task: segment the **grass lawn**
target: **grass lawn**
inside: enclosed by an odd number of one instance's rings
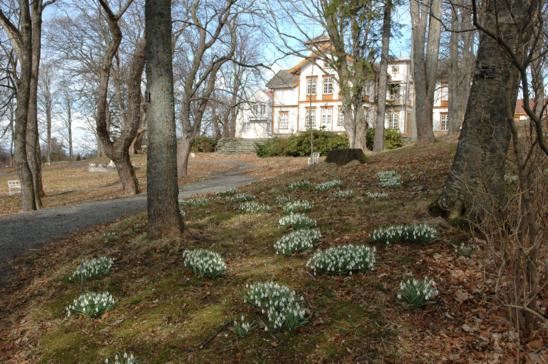
[[[236,209],[239,204],[211,195],[206,206],[186,207],[186,231],[181,239],[150,242],[145,233],[146,216],[137,216],[55,243],[16,262],[18,277],[0,293],[0,305],[3,311],[0,321],[0,362],[99,363],[117,351],[130,351],[143,363],[357,363],[496,363],[515,362],[515,344],[510,334],[504,310],[494,299],[494,286],[484,279],[483,246],[479,242],[472,258],[460,257],[452,246],[469,240],[464,234],[440,220],[430,218],[426,210],[445,180],[456,144],[437,143],[424,147],[408,147],[374,156],[364,165],[354,162],[342,167],[324,163],[314,167],[277,175],[238,191],[256,196],[256,201],[272,206],[269,213],[244,214]],[[374,271],[346,276],[314,275],[304,266],[315,250],[345,244],[367,244],[369,235],[376,227],[407,223],[426,223],[435,227],[440,235],[434,242],[423,245],[404,243],[378,246]],[[291,331],[265,331],[265,316],[244,302],[245,284],[270,280],[284,284],[303,296],[307,317],[303,325]],[[277,225],[284,213],[275,199],[285,194],[293,200],[307,200],[313,205],[308,215],[317,221],[322,237],[316,248],[288,257],[274,254],[273,244],[288,230]],[[410,276],[435,278],[440,295],[422,309],[411,309],[395,298],[400,281]],[[220,253],[227,263],[227,275],[216,279],[199,278],[183,265],[183,251],[189,248],[204,248]],[[65,307],[86,291],[109,291],[117,301],[113,309],[97,319],[80,316],[65,317]],[[83,259],[107,255],[115,259],[111,274],[82,284],[69,282],[67,278]],[[316,184],[340,178],[344,189],[353,189],[353,194],[350,198],[336,197],[331,190],[321,192],[311,189],[288,191],[287,184],[304,179]],[[400,188],[378,188],[376,171],[396,170],[403,180]],[[243,315],[257,326],[242,339],[233,333],[231,323]],[[287,161],[260,161],[263,171],[277,172]],[[372,200],[366,193],[382,191],[389,193],[386,199]]]

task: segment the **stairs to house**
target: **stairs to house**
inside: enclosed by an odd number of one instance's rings
[[[216,152],[223,154],[248,154],[250,153],[255,154],[256,152],[255,145],[258,143],[264,143],[267,139],[249,139],[227,138],[221,138],[217,143]]]

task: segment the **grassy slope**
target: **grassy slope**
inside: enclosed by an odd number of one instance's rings
[[[247,187],[243,191],[257,195],[259,201],[275,206],[274,197],[283,194],[311,201],[314,207],[309,215],[317,220],[323,236],[319,249],[344,243],[366,244],[368,235],[375,227],[393,223],[427,222],[436,225],[442,235],[438,241],[428,246],[395,245],[378,247],[377,266],[374,272],[346,277],[312,276],[304,267],[311,251],[290,258],[274,255],[272,245],[285,232],[276,225],[282,213],[279,207],[269,214],[241,215],[230,203],[212,199],[207,207],[187,208],[187,229],[182,240],[149,243],[144,232],[145,216],[138,216],[52,245],[43,251],[19,261],[20,285],[2,296],[6,314],[0,324],[0,334],[9,338],[0,350],[0,356],[17,363],[29,358],[32,362],[77,363],[99,362],[116,350],[130,350],[144,363],[187,362],[361,362],[426,363],[497,360],[505,357],[511,348],[504,338],[505,327],[500,312],[488,309],[492,292],[481,284],[481,267],[476,260],[457,258],[450,243],[462,242],[465,237],[439,220],[433,220],[426,214],[426,207],[440,189],[446,175],[454,145],[439,143],[426,147],[410,147],[376,156],[363,166],[354,162],[344,167],[322,164],[314,168],[290,173]],[[260,315],[242,302],[245,283],[272,279],[288,285],[303,295],[311,315],[307,324],[291,332],[272,333],[257,329],[245,338],[239,339],[229,330],[222,331],[203,349],[196,348],[226,323],[242,315],[260,321]],[[394,298],[400,280],[410,274],[435,277],[441,292],[438,303],[414,312],[401,304]],[[182,267],[182,250],[192,247],[208,248],[223,254],[229,267],[228,276],[215,280],[198,279]],[[118,299],[116,308],[98,320],[64,317],[64,307],[82,292],[108,290]],[[66,278],[82,258],[109,254],[116,259],[114,271],[107,277],[81,285],[68,283]],[[348,200],[335,198],[330,192],[301,191],[287,192],[286,184],[303,178],[315,183],[341,177],[345,188],[354,189],[354,197]],[[375,172],[395,168],[403,177],[403,188],[389,191],[391,197],[382,201],[372,201],[365,196],[365,191],[377,191]],[[105,231],[115,232],[117,238],[106,241]]]

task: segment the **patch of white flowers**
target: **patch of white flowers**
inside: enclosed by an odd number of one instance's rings
[[[306,189],[307,189],[312,187],[312,184],[307,180],[301,180],[289,184],[288,187],[289,190]]]
[[[220,192],[217,193],[217,196],[223,198],[221,197],[226,197],[235,195],[237,192],[237,190],[233,188]]]
[[[370,191],[366,192],[367,197],[376,200],[381,199],[388,198],[388,193],[384,192],[368,192]]]
[[[437,235],[436,229],[426,224],[413,224],[409,225],[394,225],[376,229],[370,235],[370,241],[373,243],[383,243],[387,244],[399,242],[407,242],[424,244],[432,241],[436,239]]]
[[[377,172],[376,176],[377,176],[379,183],[380,187],[399,187],[401,184],[401,178],[399,174],[395,171],[393,170],[389,170],[387,171],[383,171]]]
[[[280,226],[286,227],[290,226],[296,229],[311,228],[316,226],[316,221],[304,214],[298,213],[292,213],[281,218],[278,222]]]
[[[183,253],[183,265],[192,269],[194,273],[200,276],[208,278],[214,278],[223,275],[226,271],[226,265],[220,254],[209,250],[201,249],[195,249],[193,250],[185,250]]]
[[[330,190],[334,188],[340,187],[342,185],[342,181],[340,180],[332,180],[330,181],[324,182],[316,185],[315,188],[316,190],[321,191],[325,191]]]
[[[280,206],[282,206],[291,201],[291,199],[289,196],[285,195],[280,195],[275,197],[275,203]]]
[[[114,231],[107,231],[104,235],[104,241],[107,243],[111,243],[116,242],[119,238],[118,234]]]
[[[296,292],[285,286],[271,281],[252,284],[246,286],[247,290],[245,301],[260,310],[262,314],[266,314],[268,323],[271,329],[276,330],[284,328],[290,330],[301,325],[304,321],[306,316],[306,312],[302,305],[303,297],[298,297]],[[265,330],[269,329],[265,327]]]
[[[505,174],[504,177],[504,181],[508,184],[517,183],[518,181],[518,176],[516,175],[509,175]]]
[[[356,245],[348,244],[334,247],[321,251],[317,251],[309,260],[306,265],[313,270],[314,274],[321,272],[329,274],[351,274],[354,272],[364,272],[373,270],[375,263],[375,247],[371,247],[363,245]]]
[[[255,199],[256,197],[253,195],[248,194],[244,193],[240,193],[238,194],[237,194],[227,197],[227,200],[238,203],[250,201]]]
[[[239,337],[244,337],[248,335],[254,328],[256,324],[252,321],[249,322],[245,321],[245,319],[243,315],[242,315],[240,321],[236,320],[234,320],[233,325],[233,329],[235,334]]]
[[[401,282],[399,290],[397,294],[397,298],[405,302],[412,307],[419,308],[425,305],[430,300],[436,297],[439,293],[436,287],[435,281],[426,277],[422,280],[417,280],[413,278],[408,279]]]
[[[352,196],[353,194],[353,190],[349,189],[347,190],[338,190],[333,192],[334,197],[339,198],[348,198]]]
[[[306,200],[298,200],[296,201],[291,201],[284,204],[283,209],[284,213],[289,214],[289,213],[302,212],[306,212],[311,210],[312,206],[310,202]]]
[[[300,252],[311,248],[320,240],[321,234],[319,229],[301,229],[289,233],[283,236],[274,244],[274,248],[277,254],[290,255],[296,252]]]
[[[66,309],[67,317],[69,317],[73,314],[80,314],[92,317],[98,317],[107,311],[113,308],[115,304],[115,301],[112,295],[108,292],[97,293],[93,292],[89,292],[81,295],[72,302]]]
[[[197,198],[184,200],[182,201],[182,205],[192,207],[202,207],[208,205],[209,201],[209,199],[204,197],[205,198]]]
[[[135,357],[132,353],[123,352],[125,353],[116,353],[113,357],[105,359],[105,364],[134,364],[138,363]]]
[[[462,243],[457,246],[455,246],[455,250],[459,256],[463,256],[468,258],[471,257],[474,252],[475,248],[474,245],[470,244]]]
[[[246,213],[262,213],[267,212],[271,210],[271,207],[268,205],[252,201],[248,202],[244,202],[238,206],[238,210],[239,210]]]
[[[107,274],[110,270],[113,264],[113,259],[108,257],[100,257],[91,259],[82,262],[69,278],[70,281],[78,281],[80,282]]]

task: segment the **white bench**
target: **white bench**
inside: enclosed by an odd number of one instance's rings
[[[8,191],[9,195],[13,195],[16,194],[21,193],[21,185],[20,180],[8,180]]]

